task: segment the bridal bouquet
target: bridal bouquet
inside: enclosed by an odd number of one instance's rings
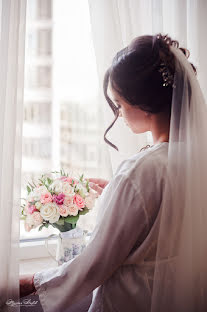
[[[83,174],[78,178],[72,177],[61,170],[60,172],[53,172],[49,175],[42,175],[38,183],[28,183],[27,188],[27,197],[22,207],[22,214],[21,219],[24,219],[24,225],[27,232],[34,228],[39,227],[39,232],[44,227],[48,228],[49,225],[59,229],[60,232],[65,232],[75,228],[80,215],[83,215],[89,212],[93,207],[95,203],[95,199],[98,197],[97,192],[89,187],[89,180],[83,179]]]

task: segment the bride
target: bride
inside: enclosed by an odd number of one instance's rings
[[[146,147],[121,163],[118,167],[111,181],[95,180],[101,193],[98,222],[89,244],[82,254],[61,266],[41,271],[32,275],[20,277],[20,287],[21,297],[37,291],[44,311],[48,312],[75,311],[74,306],[89,295],[94,294],[88,311],[121,312],[150,312],[196,312],[207,311],[207,167],[206,163],[207,155],[206,137],[207,133],[207,109],[196,76],[196,69],[188,60],[189,52],[169,37],[159,34],[155,36],[143,36],[135,38],[128,46],[117,53],[110,68],[106,72],[104,82],[104,94],[115,116],[114,120],[103,136],[106,142],[118,150],[116,146],[106,138],[106,134],[118,117],[123,117],[130,129],[136,134],[151,131],[154,145]],[[86,311],[79,306],[76,311]]]

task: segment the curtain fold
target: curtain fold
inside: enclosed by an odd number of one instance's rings
[[[19,227],[20,205],[20,189],[22,142],[23,101],[24,69],[24,54],[25,32],[26,0],[2,0],[0,3],[0,100],[0,175],[0,261],[1,265],[0,284],[0,303],[1,311],[9,311],[10,305],[4,303],[8,300],[18,300],[19,296]],[[14,311],[19,311],[18,305],[11,310]]]
[[[100,91],[99,95],[104,117],[105,130],[107,128],[114,118],[111,110],[105,100],[103,93],[103,80],[105,72],[110,65],[113,58],[116,52],[128,44],[130,39],[134,37],[135,27],[133,20],[135,20],[134,15],[133,7],[139,8],[139,1],[112,1],[108,0],[104,1],[100,0],[94,1],[89,0],[89,6],[91,21],[91,28],[96,59]],[[147,138],[146,134],[140,135],[139,137],[132,133],[125,125],[121,117],[119,118],[111,129],[108,134],[108,138],[119,148],[119,152],[109,147],[113,173],[116,169],[118,164],[124,159],[134,153],[138,152],[140,148],[147,144]],[[126,141],[122,139],[126,137]]]
[[[113,119],[112,111],[108,108],[102,92],[103,77],[106,70],[110,65],[113,58],[118,51],[130,43],[133,38],[141,35],[161,33],[166,34],[179,41],[180,45],[190,50],[191,54],[190,60],[198,67],[198,78],[206,98],[207,96],[207,80],[205,79],[207,72],[206,56],[205,56],[207,44],[205,38],[205,30],[207,26],[207,2],[203,0],[199,1],[195,0],[185,0],[181,1],[177,0],[127,0],[88,0],[90,12],[92,32],[95,52],[96,56],[100,87],[100,100],[102,103],[105,119],[106,128]],[[130,155],[137,152],[139,148],[151,142],[147,134],[134,135],[125,126],[120,119],[115,124],[108,134],[108,138],[112,140],[120,149],[119,153],[109,146],[113,170],[114,171],[120,161]]]

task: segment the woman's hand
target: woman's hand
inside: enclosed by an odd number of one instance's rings
[[[26,274],[28,275],[24,275],[20,276],[20,298],[23,297],[28,296],[30,294],[34,293],[36,291],[33,281],[34,274]]]
[[[104,180],[106,179],[92,178],[87,179],[90,181],[89,186],[93,189],[98,192],[98,193],[100,196],[103,190],[109,182],[110,181]]]

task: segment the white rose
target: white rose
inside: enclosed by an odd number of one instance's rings
[[[51,202],[42,206],[40,210],[40,213],[44,220],[46,220],[50,222],[50,223],[54,223],[58,221],[60,216],[59,211],[59,210],[58,206],[54,203],[51,203]]]
[[[70,196],[76,194],[74,193],[74,189],[68,182],[64,182],[62,186],[62,191],[65,195]]]
[[[94,197],[89,195],[90,196],[85,197],[85,204],[88,209],[92,209],[94,207],[95,199]]]
[[[36,207],[39,211],[42,206],[41,201],[40,203],[39,201],[35,203],[35,204]]]
[[[39,201],[41,196],[41,194],[48,192],[47,188],[43,185],[44,186],[41,186],[34,188],[32,192],[30,192],[30,194],[28,196],[28,201]]]
[[[62,181],[57,179],[57,180],[54,181],[50,186],[50,190],[54,191],[56,194],[64,192],[63,191],[63,185]]]
[[[78,190],[79,188],[79,193],[81,196],[81,197],[85,198],[88,193],[86,187],[83,185],[79,183],[77,186]]]

